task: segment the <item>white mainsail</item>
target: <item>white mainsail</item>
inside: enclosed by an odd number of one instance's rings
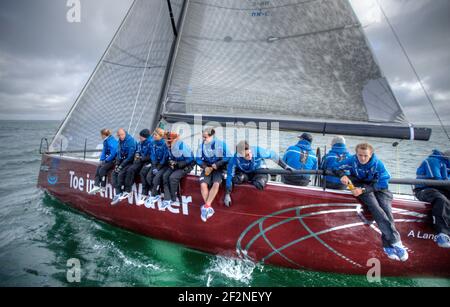
[[[259,1],[223,0],[188,0],[177,55],[174,61],[168,92],[163,111],[164,118],[170,122],[180,120],[191,121],[194,115],[201,114],[208,120],[226,122],[235,120],[262,121],[272,120],[279,122],[281,128],[314,132],[335,133],[400,138],[427,139],[430,133],[425,129],[412,130],[395,96],[375,59],[362,28],[348,0],[281,0]]]

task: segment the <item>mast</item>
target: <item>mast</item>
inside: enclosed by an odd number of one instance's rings
[[[171,3],[171,0],[167,0],[167,2],[169,10],[171,22],[172,27],[174,34],[175,37],[179,36],[178,35],[177,26],[175,22],[173,11]]]
[[[167,95],[169,90],[170,80],[172,74],[176,56],[181,38],[181,35],[184,23],[184,19],[187,11],[188,5],[189,0],[184,0],[183,2],[181,15],[176,26],[172,10],[171,1],[167,0],[168,5],[170,14],[171,21],[174,33],[176,38],[173,43],[171,49],[167,68],[165,74],[161,92],[157,111],[153,120],[153,130],[157,128],[158,123],[161,119],[164,106]]]

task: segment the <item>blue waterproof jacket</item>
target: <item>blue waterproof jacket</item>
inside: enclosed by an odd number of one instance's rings
[[[230,159],[228,163],[227,174],[226,187],[227,191],[231,191],[233,179],[236,174],[237,169],[241,172],[249,174],[257,170],[262,168],[266,168],[264,159],[271,159],[278,162],[279,157],[277,153],[271,150],[267,150],[263,148],[254,146],[256,147],[250,147],[253,154],[253,158],[251,160],[247,160],[243,157],[236,153],[233,158]]]
[[[214,163],[219,168],[223,167],[228,162],[230,158],[230,154],[228,151],[226,143],[223,142],[214,137],[213,141],[209,144],[202,143],[199,147],[197,151],[196,159],[196,163],[201,167],[205,167],[212,166]]]
[[[154,141],[151,150],[151,161],[153,166],[156,167],[161,167],[165,165],[168,160],[169,156],[169,151],[167,147],[166,143],[164,139],[162,139],[158,141]]]
[[[181,169],[191,165],[194,163],[194,156],[190,147],[182,141],[180,140],[173,144],[172,143],[172,147],[168,150],[168,160],[176,162],[176,164],[177,168]]]
[[[444,180],[449,180],[450,176],[450,160],[447,156],[446,158],[443,153],[435,149],[430,156],[426,159],[425,159],[417,170],[416,175],[417,173],[417,179]],[[423,185],[418,185],[414,188],[419,189],[423,189],[428,187]]]
[[[324,157],[322,162],[321,169],[325,171],[333,171],[333,170],[339,162],[343,161],[352,155],[347,151],[346,144],[335,144],[332,148]],[[325,180],[328,182],[338,184],[340,183],[340,178],[332,176],[325,176]],[[346,173],[349,175],[349,172]]]
[[[389,181],[391,176],[381,160],[380,161],[374,153],[372,157],[368,164],[362,165],[355,154],[346,159],[336,164],[334,168],[334,172],[340,177],[345,175],[349,175],[355,178],[359,181],[364,183],[369,186],[366,187],[367,192],[371,192],[375,191],[386,190],[389,188]],[[345,174],[347,170],[350,174]]]
[[[118,165],[123,168],[124,167],[131,163],[133,163],[135,154],[137,149],[137,143],[135,139],[130,135],[127,132],[125,139],[122,141],[119,140],[118,146],[117,165]]]
[[[150,137],[148,138],[142,142],[139,142],[137,147],[137,151],[136,154],[140,156],[140,161],[145,163],[150,161],[151,153],[151,149],[153,145],[153,139],[154,138]]]
[[[290,167],[295,170],[318,170],[318,163],[317,158],[314,152],[311,147],[311,143],[306,140],[300,140],[296,145],[289,147],[285,154],[283,158],[283,162],[284,162]],[[301,177],[310,178],[310,175],[298,175]]]
[[[111,162],[115,160],[113,159],[116,159],[118,147],[118,141],[111,135],[104,139],[103,143],[103,147],[100,159],[100,161],[105,162]]]

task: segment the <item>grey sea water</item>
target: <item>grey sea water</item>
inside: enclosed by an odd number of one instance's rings
[[[450,279],[439,279],[383,278],[380,284],[371,284],[362,276],[352,276],[292,270],[255,264],[201,253],[171,243],[154,240],[113,227],[72,210],[36,188],[37,178],[40,164],[39,145],[41,137],[53,137],[59,122],[47,121],[0,121],[0,286],[407,286],[450,286]],[[440,129],[436,128],[431,142],[401,142],[397,152],[389,140],[371,140],[376,146],[377,153],[385,162],[395,177],[412,177],[418,164],[434,148],[450,148],[449,143]],[[67,260],[77,257],[81,263],[81,284],[71,284],[66,280]],[[285,148],[296,141],[294,133],[283,133],[281,147]],[[330,137],[315,135],[315,144],[323,146],[329,143]],[[363,138],[352,138],[347,141],[352,148]],[[402,192],[409,192],[411,188],[405,187]]]

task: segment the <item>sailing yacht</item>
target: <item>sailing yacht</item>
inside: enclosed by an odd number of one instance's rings
[[[218,192],[215,217],[205,224],[199,219],[202,201],[196,173],[185,177],[180,186],[181,203],[162,209],[158,203],[151,206],[137,205],[141,187],[137,182],[128,201],[116,206],[109,205],[114,193],[110,184],[104,193],[89,195],[98,161],[95,156],[101,148],[100,129],[125,127],[132,136],[143,128],[170,127],[179,122],[190,124],[273,123],[281,130],[427,141],[432,131],[409,122],[380,68],[366,39],[363,29],[348,0],[271,0],[259,1],[229,0],[134,0],[112,41],[42,157],[38,186],[62,202],[107,223],[153,238],[169,241],[204,252],[248,259],[257,262],[298,269],[365,275],[370,268],[368,263],[375,258],[380,260],[384,276],[450,276],[450,254],[436,245],[433,239],[430,205],[398,194],[392,203],[396,226],[411,257],[405,264],[390,260],[382,251],[379,230],[368,212],[350,193],[314,187],[295,187],[271,181],[265,191],[259,191],[248,185],[237,186],[233,192],[233,206],[227,209],[221,202],[225,191]]]

